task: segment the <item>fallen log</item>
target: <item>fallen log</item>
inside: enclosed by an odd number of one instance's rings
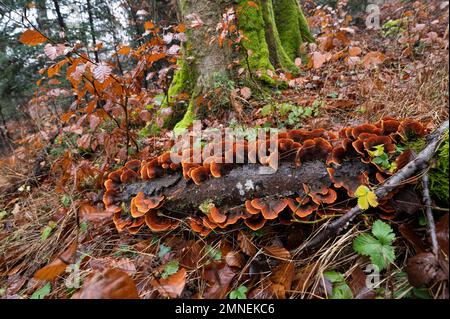
[[[343,212],[347,210],[349,199],[354,198],[354,193],[360,185],[368,186],[384,182],[382,187],[378,187],[375,191],[380,203],[381,214],[392,214],[396,212],[388,203],[395,194],[393,190],[425,163],[421,158],[429,159],[437,145],[434,141],[442,135],[436,134],[429,146],[410,164],[411,151],[398,152],[397,146],[405,145],[408,140],[425,137],[428,132],[422,124],[412,120],[399,121],[389,117],[375,123],[346,128],[338,132],[329,132],[321,129],[312,131],[294,130],[279,134],[276,138],[276,158],[280,162],[277,170],[268,173],[267,169],[273,165],[274,154],[259,156],[259,163],[249,162],[253,150],[271,144],[274,140],[255,141],[253,147],[250,141],[232,144],[233,158],[238,159],[237,147],[241,145],[245,150],[242,164],[224,164],[216,159],[226,155],[225,151],[212,157],[203,157],[199,163],[188,161],[177,163],[172,160],[186,151],[182,150],[175,154],[168,152],[156,158],[141,161],[135,160],[128,163],[122,168],[109,174],[105,184],[103,200],[106,209],[114,214],[114,223],[119,231],[127,230],[136,234],[147,226],[154,232],[173,230],[183,221],[188,222],[193,230],[203,235],[242,223],[254,230],[260,229],[268,222],[274,221],[285,224],[310,219],[337,211]],[[345,225],[361,212],[355,208],[329,226],[314,242],[319,242],[331,234],[339,232]],[[380,154],[387,155],[389,167],[374,160]],[[192,148],[187,150],[188,154],[194,153]]]

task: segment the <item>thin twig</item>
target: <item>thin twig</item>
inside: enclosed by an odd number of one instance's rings
[[[423,194],[423,200],[425,207],[427,223],[428,232],[431,240],[432,247],[432,251],[435,256],[438,256],[439,250],[439,245],[437,239],[435,222],[434,219],[431,206],[431,199],[429,189],[429,178],[428,174],[424,174],[422,178]]]

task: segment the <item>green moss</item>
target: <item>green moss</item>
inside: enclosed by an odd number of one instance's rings
[[[281,43],[288,57],[292,60],[300,56],[300,47],[303,42],[299,23],[300,21],[299,16],[300,10],[296,0],[279,0],[274,3],[274,8],[275,20]]]
[[[275,71],[270,59],[269,48],[266,41],[265,28],[265,23],[261,9],[261,0],[251,1],[257,4],[258,8],[250,5],[248,0],[240,0],[237,12],[239,17],[238,28],[242,31],[243,35],[242,45],[248,54],[247,61],[250,72],[255,73],[260,70],[261,74],[261,78],[260,79],[269,84],[275,84],[275,81],[267,75],[267,70]]]
[[[298,72],[298,69],[295,65],[293,59],[290,58],[286,52],[282,44],[275,19],[274,9],[273,8],[272,1],[266,0],[262,0],[262,12],[265,23],[266,31],[266,38],[271,56],[276,62],[280,67],[284,69],[294,73]],[[290,26],[286,26],[287,29]]]
[[[214,207],[215,207],[215,205],[212,199],[207,199],[199,205],[199,207],[200,211],[204,213],[204,214],[208,214],[210,210]]]
[[[432,197],[438,200],[443,204],[449,205],[449,136],[448,131],[443,142],[437,151],[435,157],[435,162],[430,169],[428,173],[430,180],[430,190]],[[407,147],[414,150],[417,154],[424,149],[426,145],[426,141],[423,139],[417,139],[406,144]]]
[[[298,15],[299,21],[299,26],[302,37],[303,42],[314,43],[315,43],[315,40],[311,32],[306,18],[302,10],[299,5]]]
[[[177,62],[180,68],[175,72],[174,78],[168,91],[169,101],[174,98],[181,93],[186,93],[190,94],[192,91],[195,76],[193,74],[193,70],[189,68],[188,64],[181,57]]]
[[[184,93],[191,95],[194,90],[196,78],[196,74],[194,68],[185,62],[183,58],[180,58],[177,62],[180,68],[175,72],[174,78],[169,88],[168,93],[163,102],[161,107],[164,108],[170,105],[173,111],[172,115],[166,118],[163,125],[164,128],[172,128],[176,123],[181,120],[186,109],[186,103],[171,103],[176,102],[176,98],[179,94]]]
[[[196,118],[195,115],[195,111],[194,98],[192,97],[190,101],[189,105],[185,113],[184,114],[183,119],[176,124],[174,128],[174,132],[176,136],[177,136],[182,133],[186,129],[194,122]]]

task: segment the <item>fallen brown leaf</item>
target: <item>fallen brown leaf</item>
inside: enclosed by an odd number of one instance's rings
[[[70,264],[70,260],[77,250],[78,242],[76,238],[67,249],[58,257],[49,264],[44,267],[40,269],[34,274],[33,278],[39,280],[46,280],[50,281],[53,280],[65,271],[66,267]]]
[[[240,232],[238,236],[238,240],[240,245],[240,247],[245,254],[251,257],[255,255],[257,250],[253,243],[251,241],[244,233]]]
[[[178,270],[178,272],[170,276],[165,279],[153,280],[152,284],[158,291],[162,295],[166,297],[175,298],[179,297],[183,291],[186,283],[186,269],[182,268]]]
[[[127,273],[117,269],[107,269],[101,272],[95,272],[84,284],[80,291],[79,290],[71,299],[139,299],[139,297],[135,283]]]

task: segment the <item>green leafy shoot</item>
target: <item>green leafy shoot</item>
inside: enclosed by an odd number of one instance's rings
[[[370,257],[371,262],[378,267],[380,271],[386,269],[388,265],[392,263],[395,259],[395,251],[392,244],[395,239],[395,235],[390,225],[380,220],[376,220],[372,226],[372,235],[368,234],[360,234],[353,242],[353,248],[358,254]]]
[[[396,145],[396,153],[399,154],[403,153],[405,151],[405,147],[400,145]]]
[[[357,189],[355,193],[355,197],[356,196],[358,200],[358,204],[359,208],[363,210],[367,210],[370,207],[377,207],[378,205],[377,197],[375,193],[368,188],[368,187],[364,185],[360,185]]]
[[[333,286],[332,291],[332,295],[331,293],[330,299],[352,299],[353,297],[352,291],[345,281],[345,280],[344,276],[340,273],[335,271],[326,271],[328,272],[324,272],[324,276],[327,280],[331,282]]]
[[[229,297],[231,299],[247,299],[247,295],[248,289],[245,285],[242,285],[237,288],[237,289],[230,292]]]
[[[165,256],[171,251],[171,247],[165,246],[164,244],[160,244],[159,247],[158,257],[161,259]]]
[[[163,273],[161,274],[161,278],[164,279],[165,279],[174,274],[178,272],[179,268],[179,262],[176,260],[172,260],[165,265]]]
[[[51,283],[47,283],[46,285],[41,288],[37,290],[31,295],[30,299],[44,299],[51,291]]]
[[[390,173],[394,172],[397,168],[397,166],[395,162],[390,163],[389,159],[389,155],[385,152],[384,145],[377,145],[372,148],[373,149],[368,151],[368,154],[373,158],[372,162],[380,167],[385,170],[389,170]],[[397,147],[397,151],[402,148],[398,146]]]

